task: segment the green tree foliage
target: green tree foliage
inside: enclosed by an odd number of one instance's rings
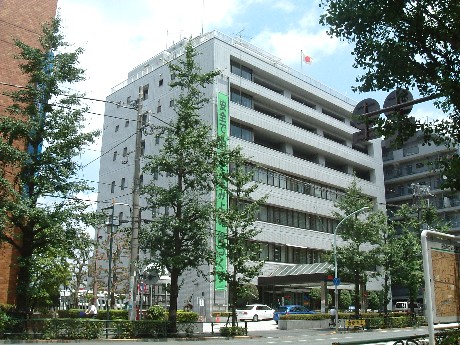
[[[460,32],[457,25],[460,20],[460,4],[456,1],[426,0],[416,1],[330,0],[321,0],[321,5],[326,10],[319,22],[329,28],[329,34],[354,44],[353,54],[355,58],[354,67],[363,69],[364,73],[356,79],[360,86],[353,88],[360,91],[390,90],[396,88],[412,89],[417,88],[422,96],[438,95],[436,105],[449,116],[443,120],[434,120],[427,123],[418,120],[414,122],[409,120],[406,114],[399,113],[385,120],[381,119],[378,125],[381,132],[387,136],[398,135],[396,142],[401,143],[415,134],[416,130],[422,130],[425,135],[425,140],[454,146],[460,142],[459,120],[460,114],[460,76],[458,72],[460,60]],[[456,176],[460,165],[460,157],[456,154],[444,163],[445,175],[449,177],[444,186],[460,190],[460,179]]]
[[[201,120],[199,110],[209,102],[204,96],[203,90],[218,75],[218,71],[203,73],[194,59],[198,55],[190,40],[185,48],[184,58],[179,60],[177,64],[172,63],[168,66],[175,79],[170,84],[173,90],[180,90],[180,95],[175,101],[174,109],[177,115],[168,125],[161,125],[155,128],[156,134],[164,138],[164,144],[158,155],[149,158],[144,171],[153,175],[158,173],[168,181],[161,184],[155,181],[145,186],[143,192],[146,198],[148,207],[155,212],[152,221],[140,239],[142,248],[150,253],[152,261],[167,269],[171,275],[169,320],[174,327],[171,331],[176,332],[177,302],[180,284],[179,278],[181,274],[190,269],[197,269],[203,264],[212,260],[212,252],[209,241],[210,227],[214,206],[210,199],[216,172],[219,165],[218,149],[225,150],[225,143],[219,138],[212,137],[211,128]]]
[[[358,314],[360,305],[360,286],[364,285],[370,276],[374,276],[376,267],[379,261],[378,246],[380,243],[379,231],[380,231],[375,214],[370,213],[367,217],[362,218],[357,214],[345,220],[337,231],[337,236],[341,236],[345,242],[344,245],[337,247],[337,260],[339,275],[342,281],[352,281],[355,285],[354,297],[355,313]],[[372,202],[361,191],[357,184],[355,179],[347,189],[345,195],[336,203],[336,207],[344,213],[335,213],[337,219],[343,219],[348,215],[364,207],[371,208]]]
[[[229,153],[230,167],[227,174],[222,169],[219,181],[225,181],[221,187],[226,189],[230,202],[227,209],[217,208],[217,221],[225,227],[227,232],[217,232],[217,246],[228,254],[220,259],[226,259],[231,267],[228,271],[216,270],[215,274],[222,280],[227,282],[230,300],[231,301],[232,327],[237,325],[236,302],[243,292],[243,287],[259,274],[264,262],[260,258],[260,249],[258,244],[252,240],[262,231],[254,226],[261,204],[266,199],[253,200],[253,194],[257,188],[257,184],[253,183],[253,172],[248,166],[245,158],[237,148]]]
[[[348,310],[349,306],[351,306],[353,303],[354,296],[353,295],[349,290],[341,290],[339,296],[339,309],[346,310]]]
[[[20,254],[17,293],[17,308],[28,313],[32,305],[34,280],[40,269],[36,263],[36,259],[50,256],[58,247],[60,257],[71,257],[73,245],[82,221],[88,221],[84,212],[88,205],[73,196],[90,189],[85,182],[74,178],[81,166],[73,159],[82,151],[85,146],[93,142],[97,132],[84,132],[84,118],[85,108],[81,107],[79,95],[64,93],[63,84],[67,85],[83,80],[83,70],[77,66],[81,49],[71,51],[60,33],[60,21],[58,17],[50,23],[43,26],[43,33],[39,41],[41,45],[37,48],[29,46],[20,41],[15,41],[19,51],[17,58],[22,71],[28,78],[27,84],[15,91],[8,93],[13,103],[0,118],[0,224],[0,240],[15,248]],[[55,275],[43,272],[41,278],[46,279]]]
[[[74,308],[78,308],[79,298],[79,289],[83,286],[84,282],[88,275],[89,271],[89,262],[92,254],[95,247],[94,242],[86,231],[79,231],[78,236],[74,244],[73,254],[71,258],[72,260],[69,267],[71,275],[70,287],[72,292],[72,303]]]
[[[436,208],[430,207],[423,200],[420,204],[410,205],[405,204],[397,211],[391,225],[394,229],[394,236],[391,240],[392,260],[394,261],[390,267],[390,272],[392,284],[401,286],[407,288],[409,292],[409,296],[412,307],[417,300],[420,290],[423,286],[424,282],[423,263],[420,236],[422,230],[428,228],[443,232],[447,231],[448,227],[437,215]]]

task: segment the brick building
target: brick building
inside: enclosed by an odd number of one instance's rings
[[[22,85],[27,82],[27,78],[22,74],[18,66],[18,61],[13,58],[18,51],[14,44],[14,39],[19,39],[25,43],[33,46],[38,44],[38,38],[41,32],[41,27],[43,23],[48,21],[55,16],[57,7],[57,0],[30,0],[26,1],[18,0],[0,0],[0,83],[17,85]],[[3,244],[0,248],[0,304],[6,303],[11,304],[15,303],[16,270],[15,266],[17,255],[11,246]],[[11,103],[9,98],[3,95],[4,92],[11,90],[11,87],[0,84],[0,116],[4,116],[7,108]]]

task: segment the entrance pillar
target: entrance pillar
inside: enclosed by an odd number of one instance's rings
[[[324,313],[326,312],[327,304],[327,292],[328,294],[327,287],[327,283],[326,281],[322,281],[320,286],[321,288],[321,312]]]

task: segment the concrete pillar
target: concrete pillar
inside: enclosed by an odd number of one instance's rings
[[[324,313],[326,312],[327,308],[327,296],[328,292],[327,287],[327,283],[326,281],[322,281],[321,284],[320,289],[321,287],[321,312]]]

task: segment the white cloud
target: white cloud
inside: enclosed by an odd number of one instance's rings
[[[321,60],[321,56],[332,55],[339,48],[339,40],[328,37],[325,31],[321,31],[311,34],[296,30],[291,30],[283,33],[267,31],[262,32],[251,40],[252,43],[261,48],[268,51],[272,54],[281,59],[282,63],[289,65],[294,64],[300,61],[300,52],[303,51],[303,53],[310,56],[317,62]]]

